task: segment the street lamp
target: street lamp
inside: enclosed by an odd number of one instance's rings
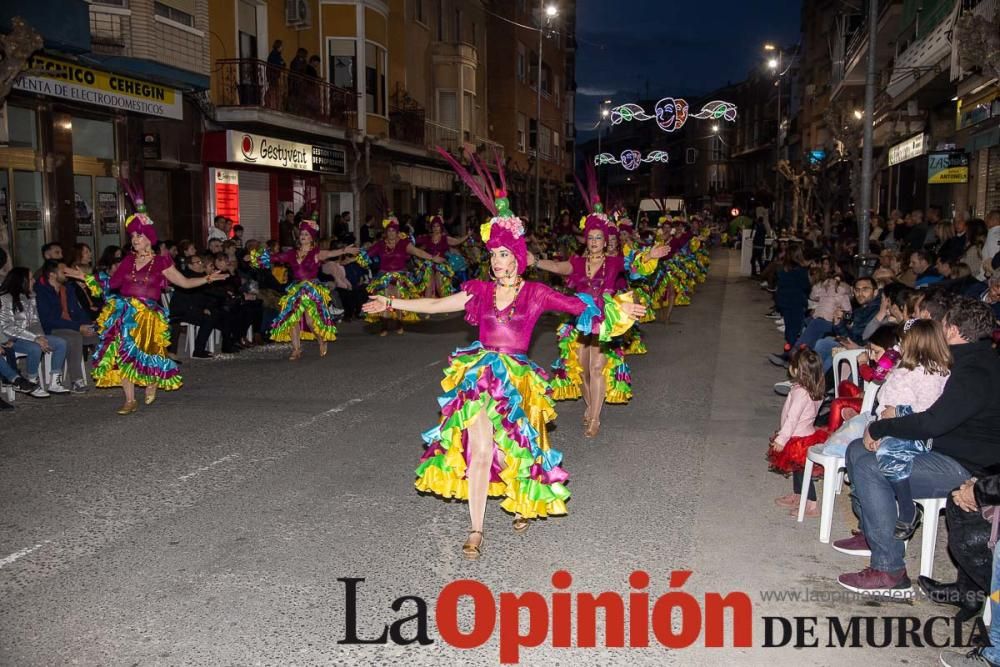
[[[543,41],[545,29],[558,14],[557,6],[552,5],[544,6],[544,0],[539,0],[538,54],[536,81],[537,90],[536,129],[535,166],[535,191],[534,224],[539,225],[540,215],[541,183],[540,184],[541,142],[542,98],[541,78],[543,61],[542,57]],[[542,15],[546,18],[544,27],[541,23]]]
[[[853,112],[855,119],[860,120],[864,118],[864,114],[863,110],[857,109]]]
[[[763,49],[767,52],[773,52],[777,55],[768,59],[766,66],[777,74],[776,84],[778,89],[777,94],[777,106],[775,148],[775,176],[774,205],[775,223],[777,223],[780,216],[780,201],[779,197],[780,181],[780,174],[778,167],[781,157],[782,110],[781,99],[782,88],[781,81],[783,75],[782,68],[782,52],[774,43],[765,43]]]
[[[600,105],[600,115],[597,127],[598,131],[597,153],[601,155],[601,145],[603,130],[602,126],[604,121],[610,114],[610,110],[609,108],[612,103],[611,99],[604,99]],[[598,187],[600,190],[600,183],[601,175],[598,173]],[[584,202],[585,209],[588,206],[589,202]]]

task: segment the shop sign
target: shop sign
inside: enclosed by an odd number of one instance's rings
[[[115,235],[120,233],[119,227],[118,208],[118,196],[116,192],[97,192],[98,211],[100,218],[101,235]]]
[[[233,170],[215,169],[214,185],[215,205],[216,215],[221,215],[233,220],[234,224],[239,224],[239,195],[238,172]]]
[[[18,77],[14,82],[14,88],[18,90],[126,111],[177,119],[183,119],[183,96],[181,91],[142,80],[89,68],[71,62],[36,54],[30,58],[27,64],[27,71],[33,73]]]
[[[309,171],[313,171],[313,147],[310,145],[232,130],[227,130],[227,156],[229,162],[242,164],[283,168]]]
[[[928,184],[959,184],[968,182],[969,162],[968,154],[961,152],[935,152],[928,155]]]
[[[330,147],[313,145],[312,148],[312,165],[313,171],[339,175],[346,175],[346,155],[344,150]]]
[[[888,159],[888,165],[892,166],[923,155],[927,149],[927,142],[926,135],[921,133],[901,143],[895,145],[890,148]]]

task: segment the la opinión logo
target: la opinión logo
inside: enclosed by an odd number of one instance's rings
[[[438,634],[443,641],[456,648],[473,649],[482,646],[498,633],[500,663],[513,664],[520,662],[522,648],[538,647],[548,641],[553,648],[597,648],[597,611],[602,610],[605,621],[602,648],[648,648],[653,640],[665,648],[678,649],[689,647],[702,639],[705,647],[723,647],[727,633],[726,610],[733,620],[728,630],[732,647],[752,647],[753,604],[746,593],[705,593],[703,601],[681,589],[692,575],[692,571],[671,571],[668,591],[653,601],[647,589],[651,580],[647,572],[634,570],[629,577],[630,590],[626,595],[616,592],[569,592],[573,579],[569,572],[560,569],[551,576],[553,591],[547,596],[537,592],[502,592],[497,596],[483,583],[469,579],[456,580],[443,587],[435,602],[434,614]],[[412,606],[413,613],[385,624],[378,637],[362,638],[358,636],[358,591],[365,578],[337,578],[345,587],[345,635],[337,644],[353,645],[394,643],[400,645],[434,643],[428,633],[428,602],[421,597],[409,595],[398,598],[391,604],[392,612],[402,612],[405,606]],[[473,605],[473,626],[466,632],[458,626],[458,604],[467,598]],[[527,631],[521,632],[521,614],[527,614]],[[675,627],[672,620],[678,613],[682,621]]]

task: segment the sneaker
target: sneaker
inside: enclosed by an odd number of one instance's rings
[[[911,583],[904,569],[894,572],[887,572],[868,567],[859,572],[845,574],[838,576],[838,583],[845,588],[853,592],[867,594],[895,597],[909,597],[913,595]]]
[[[21,393],[29,393],[38,388],[37,382],[33,382],[23,377],[19,376],[13,381],[12,385],[15,391]]]
[[[781,319],[781,314],[776,311],[771,311],[764,316],[769,319],[776,320]]]
[[[781,396],[787,396],[790,392],[792,386],[792,382],[788,380],[776,383],[773,388],[775,393]]]
[[[835,550],[848,555],[870,557],[871,553],[870,548],[863,533],[856,531],[852,531],[851,537],[835,541],[832,546]]]
[[[777,327],[777,331],[781,333],[783,333],[785,332],[785,328],[784,324],[782,324]]]
[[[967,653],[963,653],[956,651],[943,651],[939,657],[940,664],[946,667],[998,667],[997,663],[991,662],[982,655],[983,648],[979,647]]]
[[[73,382],[69,390],[73,393],[84,393],[87,389],[87,385],[86,381],[81,379]]]
[[[71,391],[62,385],[62,376],[54,373],[46,390],[51,394],[67,394]]]
[[[767,358],[770,363],[777,366],[788,368],[789,362],[783,354],[770,354]]]
[[[338,317],[344,314],[345,311],[341,308],[333,307],[335,306],[330,306],[329,309],[330,314],[334,317]]]
[[[214,357],[214,355],[206,351],[196,351],[192,353],[192,357],[196,358],[205,359],[209,359]]]
[[[29,392],[28,391],[28,395],[35,398],[46,398],[50,397],[50,393],[41,386],[37,385],[35,389]]]
[[[782,317],[780,317],[773,320],[773,322],[776,327],[780,327],[784,325],[784,321]]]
[[[759,285],[763,288],[767,288],[769,284],[767,281],[760,281]]]
[[[908,522],[897,520],[894,529],[893,537],[898,540],[903,541],[909,540],[921,522],[923,514],[923,507],[914,503],[914,513],[912,521]]]

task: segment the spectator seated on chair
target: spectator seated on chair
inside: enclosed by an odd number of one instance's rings
[[[854,282],[853,291],[856,305],[850,313],[845,313],[834,321],[833,336],[823,338],[818,341],[814,348],[823,360],[824,372],[831,372],[835,348],[858,349],[866,343],[864,333],[870,322],[877,314],[881,305],[881,300],[876,292],[875,282],[870,277],[861,277]]]
[[[4,383],[12,386],[15,391],[23,393],[30,393],[38,389],[38,384],[29,381],[18,373],[15,363],[13,363],[14,353],[14,341],[10,340],[0,345],[0,377]],[[9,352],[10,360],[8,360],[8,354]]]
[[[52,393],[64,394],[70,391],[61,384],[61,374],[53,373],[47,388],[43,388],[38,379],[43,354],[51,352],[51,366],[54,371],[63,367],[66,355],[66,344],[64,340],[55,336],[48,337],[44,335],[38,316],[35,298],[31,290],[31,271],[24,267],[13,267],[0,285],[0,336],[14,341],[14,351],[27,357],[26,376],[29,381],[40,385],[30,395],[41,399]]]
[[[189,289],[175,288],[170,304],[170,322],[176,330],[172,332],[170,349],[172,353],[176,352],[180,323],[190,324],[198,328],[194,343],[192,356],[199,358],[208,358],[212,356],[207,350],[207,344],[214,330],[222,327],[220,313],[214,309],[215,299],[206,292],[207,285]],[[197,254],[187,258],[187,267],[180,272],[189,279],[204,276],[206,269],[203,258]]]
[[[911,253],[909,266],[916,276],[915,285],[916,288],[922,288],[942,281],[945,278],[940,274],[935,266],[935,258],[931,252],[924,250],[916,250]]]
[[[1000,393],[1000,360],[992,350],[990,340],[995,321],[992,312],[985,304],[969,299],[956,299],[942,320],[954,364],[941,396],[924,412],[880,420],[870,425],[863,439],[852,442],[847,451],[846,465],[852,484],[852,506],[860,522],[860,533],[834,543],[834,548],[844,553],[870,556],[870,566],[859,572],[841,575],[838,580],[841,585],[856,592],[894,594],[911,590],[903,559],[904,543],[893,536],[898,515],[893,487],[879,469],[875,454],[881,439],[888,437],[927,441],[933,438],[933,450],[914,459],[910,482],[913,498],[946,498],[949,492],[971,477],[1000,464],[1000,403],[995,399]]]
[[[84,355],[84,345],[97,345],[99,340],[96,334],[96,329],[87,312],[78,301],[76,290],[68,284],[67,267],[64,263],[54,260],[47,260],[43,266],[35,286],[35,295],[41,327],[46,335],[63,339],[66,343],[68,372],[72,391],[83,391],[86,386]],[[83,274],[69,268],[69,272],[82,279]],[[54,376],[62,374],[62,369],[53,367]]]

